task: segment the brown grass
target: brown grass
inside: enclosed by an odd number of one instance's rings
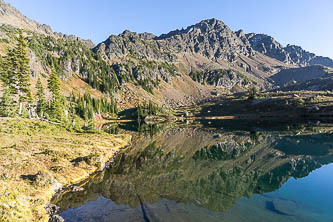
[[[59,188],[65,185],[76,183],[86,178],[93,172],[102,168],[103,164],[109,160],[120,148],[126,146],[130,140],[130,136],[124,135],[118,135],[116,136],[103,133],[97,134],[81,134],[69,132],[58,126],[39,121],[18,119],[0,119],[0,221],[47,221],[48,219],[44,207]]]

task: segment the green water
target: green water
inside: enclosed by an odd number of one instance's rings
[[[83,186],[84,190],[65,193],[53,201],[62,209],[60,215],[67,221],[211,221],[333,221],[333,134],[333,126],[329,124],[318,125],[304,124],[285,125],[267,124],[262,125],[228,122],[187,125],[149,127],[147,133],[134,133],[135,141],[133,147],[117,156],[110,169],[98,174]]]

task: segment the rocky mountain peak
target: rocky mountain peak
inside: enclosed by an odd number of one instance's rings
[[[145,40],[151,40],[157,37],[153,34],[149,33],[146,32],[142,33],[133,32],[129,30],[127,30],[123,31],[119,36],[118,34],[118,37],[129,38],[139,38]],[[115,36],[116,35],[112,35],[108,38],[111,38]]]
[[[246,56],[254,54],[252,48],[247,42],[243,41],[226,25],[223,22],[216,19],[207,19],[209,20],[204,20],[194,25],[188,27],[184,29],[172,31],[155,38],[160,44],[167,48],[171,48],[176,53],[187,52],[200,54],[211,59],[222,59],[231,62],[235,60],[237,56],[241,54]]]
[[[129,30],[124,30],[120,35],[124,36],[125,37],[135,36],[138,34],[135,32],[133,32]]]
[[[185,35],[191,33],[198,33],[207,34],[213,32],[225,31],[223,30],[226,29],[226,31],[231,31],[228,26],[226,26],[223,22],[213,18],[214,19],[210,19],[204,20],[194,25],[189,26],[185,29],[180,29],[182,30],[177,29],[166,34],[162,34],[162,35],[156,38],[156,40],[160,40],[169,38],[173,37],[177,35]]]
[[[214,18],[212,19],[210,19],[204,20],[195,25],[194,26],[194,27],[199,28],[202,32],[219,31],[224,31],[222,30],[226,29],[231,31],[227,25],[226,25],[221,21]]]

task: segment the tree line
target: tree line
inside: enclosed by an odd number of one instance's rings
[[[149,103],[144,102],[143,104],[139,104],[137,108],[137,113],[138,119],[143,119],[148,116],[154,116],[158,115],[158,114],[163,112],[162,108],[155,104],[151,101],[147,102]]]
[[[50,93],[48,100],[45,95],[46,88],[44,88],[40,77],[38,77],[36,87],[36,95],[33,97],[31,90],[31,73],[29,63],[30,63],[27,48],[27,43],[24,38],[22,31],[19,31],[19,35],[15,46],[7,51],[7,55],[3,59],[0,55],[0,79],[2,83],[2,94],[0,98],[0,116],[5,117],[23,117],[45,119],[52,121],[69,125],[75,125],[75,117],[82,118],[85,122],[85,126],[94,119],[96,114],[108,114],[108,116],[115,116],[118,112],[116,104],[112,99],[110,103],[107,99],[96,99],[87,94],[75,96],[73,93],[69,98],[65,98],[61,93],[59,76],[53,63],[47,83],[47,89]]]
[[[17,114],[20,116],[28,114],[31,117],[31,104],[33,103],[33,99],[32,94],[30,88],[30,73],[29,60],[27,52],[27,44],[24,39],[22,32],[19,32],[19,37],[16,46],[13,48],[8,50],[7,55],[1,62],[2,63],[0,72],[0,76],[3,84],[3,94],[1,99],[0,108],[0,115],[5,116],[13,116]]]

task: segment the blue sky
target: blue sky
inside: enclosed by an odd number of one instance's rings
[[[138,32],[150,32],[157,35],[194,24],[204,19],[215,18],[223,21],[234,30],[242,29],[246,32],[266,33],[272,36],[278,41],[284,45],[289,43],[299,45],[305,49],[320,55],[333,57],[333,0],[221,0],[126,0],[11,0],[5,0],[27,16],[41,23],[50,25],[56,31],[68,34],[74,34],[82,38],[90,39],[97,43],[103,41],[111,34],[118,34],[127,29]]]

